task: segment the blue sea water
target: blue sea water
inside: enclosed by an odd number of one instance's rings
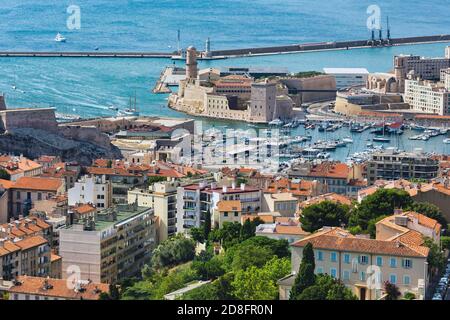
[[[206,0],[202,1],[184,0],[45,0],[0,0],[0,51],[41,50],[81,50],[92,51],[96,46],[101,51],[172,51],[176,49],[177,29],[181,30],[181,45],[185,47],[192,44],[202,49],[207,36],[211,38],[213,49],[290,44],[303,42],[365,39],[370,36],[366,25],[368,5],[376,4],[380,7],[384,25],[387,14],[390,21],[392,37],[425,35],[450,33],[450,22],[448,15],[450,4],[448,0],[423,1],[415,0],[405,1],[330,0],[322,1],[288,0]],[[55,106],[60,113],[77,114],[84,117],[109,116],[115,113],[106,107],[113,104],[125,108],[130,97],[136,94],[142,115],[162,115],[180,117],[185,116],[166,107],[166,95],[155,95],[151,91],[162,69],[173,62],[166,59],[143,59],[47,58],[0,58],[0,91],[6,94],[8,105],[12,107]],[[295,54],[254,57],[201,62],[200,67],[223,66],[287,67],[289,71],[320,70],[324,67],[365,67],[370,71],[390,71],[393,55],[402,53],[429,56],[443,56],[446,43],[431,44],[354,50],[313,52]],[[67,30],[66,21],[69,15],[66,11],[69,5],[79,5],[81,12],[81,28],[77,30]],[[58,43],[53,40],[57,32],[61,32],[67,39],[67,43]],[[215,122],[219,124],[242,126],[226,122]],[[17,85],[17,90],[12,90],[12,85]]]

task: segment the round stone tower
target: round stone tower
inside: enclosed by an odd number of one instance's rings
[[[195,47],[191,46],[187,49],[186,58],[186,75],[187,79],[196,79],[198,74],[197,53],[197,51]]]

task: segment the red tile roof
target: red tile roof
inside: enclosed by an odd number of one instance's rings
[[[38,177],[21,177],[14,183],[13,189],[33,190],[40,191],[48,191],[57,192],[61,187],[63,183],[61,179],[46,178]]]
[[[34,295],[52,297],[76,300],[98,300],[101,292],[109,293],[109,285],[107,284],[90,282],[83,285],[83,291],[77,291],[67,286],[67,280],[63,279],[55,279],[35,277],[25,276],[20,276],[16,279],[22,284],[13,286],[9,290],[10,293],[17,293]],[[49,285],[45,288],[44,288],[45,282]]]

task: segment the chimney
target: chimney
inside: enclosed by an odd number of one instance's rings
[[[243,183],[240,184],[240,189],[243,191],[245,191],[245,184]]]
[[[223,193],[226,193],[227,191],[227,186],[224,185],[222,188]]]
[[[233,180],[231,188],[234,189],[236,188],[236,185],[234,181]]]

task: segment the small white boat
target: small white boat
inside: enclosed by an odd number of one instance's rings
[[[450,138],[447,138],[443,140],[443,143],[448,144],[450,144]]]
[[[112,105],[107,108],[110,110],[117,111],[120,109],[116,106]]]
[[[283,125],[283,121],[280,120],[280,119],[276,119],[274,120],[268,123],[270,124],[268,125],[279,126]]]
[[[137,110],[133,109],[127,108],[123,110],[119,110],[117,113],[117,116],[139,116],[140,113]]]
[[[59,33],[58,32],[55,38],[55,41],[58,42],[65,42],[66,40],[66,38]]]
[[[346,143],[353,143],[353,139],[352,139],[348,137],[344,138],[341,140]]]

